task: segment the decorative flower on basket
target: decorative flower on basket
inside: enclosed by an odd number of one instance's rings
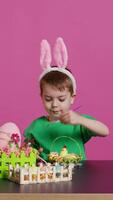
[[[5,146],[7,147],[3,147],[1,151],[2,153],[5,152],[8,157],[11,153],[9,146]]]
[[[27,146],[23,146],[20,148],[20,152],[24,152],[24,154],[28,157],[32,151],[34,153],[37,155],[38,153],[39,152],[35,149],[29,146],[25,147]]]
[[[10,153],[14,153],[18,158],[21,154],[22,153],[24,153],[26,157],[29,157],[31,152],[34,152],[32,153],[36,154],[36,156],[38,155],[38,151],[35,149],[31,147],[29,143],[23,143],[23,144],[20,148],[18,144],[18,143],[20,140],[20,138],[18,134],[17,133],[13,133],[11,136],[11,140],[9,142],[7,146],[1,148],[0,150],[0,154],[2,154],[4,152],[8,157],[12,154]]]
[[[7,145],[4,146],[0,148],[0,154],[1,154],[4,152],[7,156],[11,156],[9,155],[13,152],[18,156],[20,154],[19,151],[19,146],[20,138],[18,134],[19,133],[12,133],[11,137]]]
[[[18,143],[20,140],[18,133],[13,133],[11,136],[11,140],[16,144],[18,144]]]
[[[12,133],[11,138],[11,140],[9,142],[9,146],[12,152],[13,151],[20,149],[19,148],[19,144],[20,138],[18,134],[19,133]]]

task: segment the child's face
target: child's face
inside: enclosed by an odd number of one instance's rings
[[[57,87],[52,87],[52,86],[48,84],[44,84],[43,89],[42,95],[41,95],[44,107],[45,107],[45,109],[48,113],[51,120],[55,120],[59,119],[60,115],[63,113],[67,112],[70,108],[70,107],[74,100],[74,96],[71,96],[70,92],[69,92],[68,88],[65,88],[65,90],[61,91],[56,88]]]

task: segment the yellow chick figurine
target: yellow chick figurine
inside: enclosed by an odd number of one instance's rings
[[[61,158],[62,157],[65,157],[68,153],[68,151],[66,146],[65,144],[60,153]]]

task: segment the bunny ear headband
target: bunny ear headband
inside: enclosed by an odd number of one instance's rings
[[[58,71],[63,73],[67,75],[71,80],[72,81],[74,94],[76,94],[76,82],[74,76],[66,69],[68,58],[67,48],[66,47],[62,38],[60,37],[58,38],[57,39],[54,47],[54,51],[53,53],[54,59],[56,63],[56,65],[59,67],[51,67],[52,56],[51,55],[51,49],[49,44],[47,40],[42,40],[41,45],[41,49],[40,62],[41,67],[42,65],[43,71],[39,78],[39,82],[48,72],[53,71]]]

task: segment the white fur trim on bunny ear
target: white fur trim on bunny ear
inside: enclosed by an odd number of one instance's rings
[[[45,40],[42,40],[41,45],[41,49],[40,60],[40,64],[45,70],[45,68],[49,68],[50,67],[52,58],[51,57],[51,49],[49,44],[47,40],[43,39]]]
[[[54,58],[55,61],[57,66],[60,67],[66,68],[68,60],[68,55],[66,46],[62,38],[60,37],[58,37],[56,41],[53,54]]]

